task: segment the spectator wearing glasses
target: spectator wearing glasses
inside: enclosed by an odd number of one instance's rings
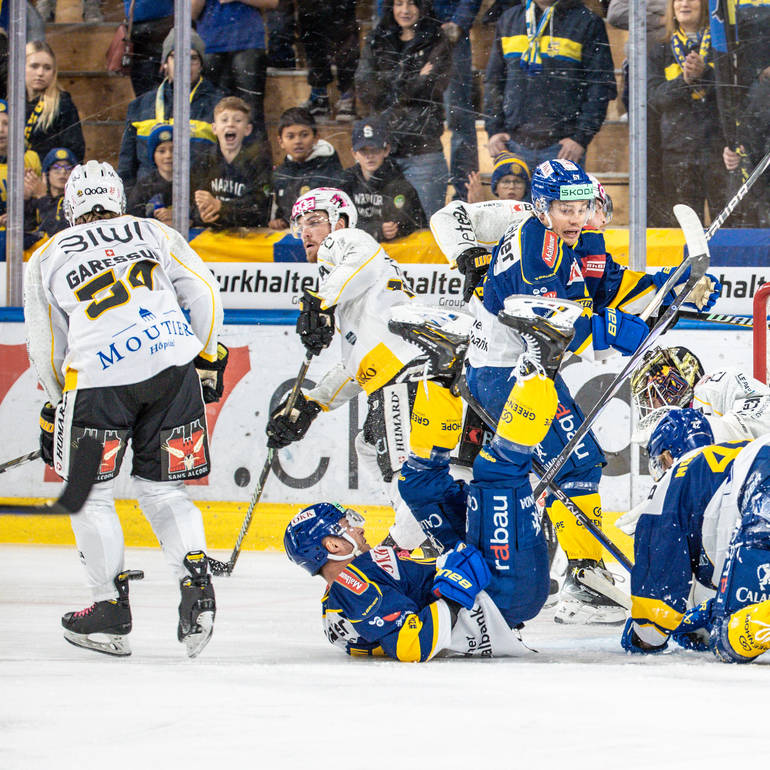
[[[34,228],[50,237],[69,226],[62,207],[65,185],[77,161],[72,151],[67,148],[59,147],[49,151],[43,160],[42,170],[47,192],[40,197],[31,198],[25,205],[25,220],[28,230]]]

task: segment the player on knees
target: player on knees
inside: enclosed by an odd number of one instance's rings
[[[351,200],[342,190],[318,187],[299,198],[293,207],[292,228],[302,240],[308,261],[318,263],[320,280],[317,292],[306,291],[301,301],[297,330],[306,349],[315,355],[330,345],[339,327],[342,361],[326,373],[315,388],[301,394],[290,415],[283,415],[283,404],[273,413],[266,427],[269,446],[282,447],[303,438],[318,413],[334,409],[365,391],[369,405],[363,429],[356,438],[356,450],[362,467],[385,484],[397,516],[389,534],[393,542],[409,550],[422,546],[426,539],[424,531],[398,493],[396,476],[408,454],[410,418],[421,421],[427,463],[431,463],[433,446],[442,454],[455,446],[459,437],[459,399],[447,390],[459,372],[467,338],[439,329],[418,329],[406,320],[393,327],[388,326],[395,306],[410,304],[414,296],[398,266],[369,234],[356,228],[357,212]],[[426,416],[437,411],[445,413],[444,425]],[[433,424],[429,431],[425,419]]]
[[[217,283],[208,269],[177,232],[156,220],[126,216],[122,181],[109,164],[91,161],[74,169],[65,186],[64,210],[71,227],[57,234],[31,256],[26,275],[24,310],[30,358],[49,400],[41,412],[41,448],[44,460],[62,477],[67,478],[79,439],[89,434],[102,443],[102,460],[95,484],[82,510],[70,519],[94,603],[84,610],[63,615],[64,638],[75,645],[114,655],[131,654],[127,637],[132,627],[127,581],[144,576],[141,572],[125,570],[123,535],[113,501],[113,486],[130,438],[133,452],[132,473],[142,511],[149,520],[181,588],[177,636],[191,658],[199,654],[211,636],[216,608],[201,514],[191,500],[182,481],[208,475],[210,462],[204,403],[220,399],[228,349],[218,341],[223,315]]]
[[[631,576],[632,610],[620,643],[628,652],[646,654],[667,650],[669,637],[687,649],[710,650],[724,662],[749,662],[770,649],[770,435],[749,442],[745,440],[712,444],[713,437],[706,418],[695,410],[687,408],[667,414],[653,432],[648,448],[652,469],[659,480],[638,521],[635,536],[635,561]],[[716,592],[715,597],[687,610],[693,579],[701,586]]]

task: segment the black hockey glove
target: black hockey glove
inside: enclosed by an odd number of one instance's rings
[[[54,436],[56,413],[56,407],[47,401],[41,409],[40,418],[40,444],[41,456],[45,463],[53,467],[54,461]]]
[[[271,416],[266,427],[266,431],[268,438],[268,447],[275,448],[282,448],[304,437],[317,414],[321,411],[321,407],[315,402],[307,399],[300,393],[294,406],[288,415],[284,414],[288,396]]]
[[[318,295],[306,289],[300,301],[300,314],[297,321],[296,329],[306,349],[313,355],[317,355],[331,343],[335,333],[334,312],[334,307],[326,309],[321,309],[322,299]]]
[[[463,293],[463,298],[466,303],[469,302],[476,288],[482,281],[485,276],[491,260],[491,254],[485,249],[481,247],[473,247],[466,250],[458,256],[456,261],[458,269],[465,277]]]
[[[223,343],[217,343],[217,358],[214,362],[197,355],[193,362],[201,382],[203,398],[206,404],[218,402],[223,394],[224,384],[224,371],[227,365],[229,356],[229,350]]]

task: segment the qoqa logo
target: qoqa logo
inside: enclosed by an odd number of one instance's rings
[[[83,192],[87,195],[107,194],[107,189],[103,187],[96,187],[94,188],[85,188]]]

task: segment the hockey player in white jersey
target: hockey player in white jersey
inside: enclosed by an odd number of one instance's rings
[[[131,653],[127,636],[132,628],[127,582],[143,573],[124,570],[124,541],[113,498],[113,486],[129,439],[132,443],[134,484],[141,509],[149,520],[181,588],[177,636],[191,658],[200,653],[212,634],[216,603],[206,555],[202,518],[183,485],[184,480],[208,475],[210,462],[204,403],[221,397],[228,350],[218,341],[223,315],[217,284],[209,270],[176,231],[156,221],[125,215],[123,183],[109,164],[91,161],[74,169],[65,187],[64,210],[70,225],[34,253],[27,267],[24,300],[29,356],[49,400],[41,412],[41,447],[44,458],[60,476],[67,478],[77,441],[88,434],[104,446],[96,482],[82,511],[70,519],[94,603],[84,610],[63,615],[64,639],[78,646],[122,657]]]
[[[357,211],[346,193],[332,188],[317,188],[301,196],[294,204],[291,223],[296,236],[302,239],[308,261],[318,263],[320,279],[318,291],[304,294],[296,328],[305,347],[315,355],[330,344],[338,328],[342,361],[325,374],[314,388],[301,394],[291,414],[284,417],[281,404],[267,424],[268,444],[279,448],[302,438],[319,412],[334,409],[364,391],[368,398],[368,410],[363,429],[356,438],[356,450],[363,467],[375,478],[383,479],[397,516],[389,536],[396,545],[411,550],[425,543],[426,532],[437,537],[441,544],[450,548],[459,537],[445,519],[450,516],[464,517],[465,497],[462,485],[428,491],[427,478],[446,480],[443,470],[460,435],[461,401],[448,388],[459,369],[462,356],[453,352],[455,341],[447,337],[409,341],[388,327],[394,306],[412,302],[413,295],[398,266],[375,240],[363,230],[356,229]],[[406,503],[398,491],[398,474],[411,451],[419,465],[421,484],[409,485]],[[441,346],[444,363],[427,353],[424,344]],[[443,514],[435,508],[446,504],[453,510]]]

